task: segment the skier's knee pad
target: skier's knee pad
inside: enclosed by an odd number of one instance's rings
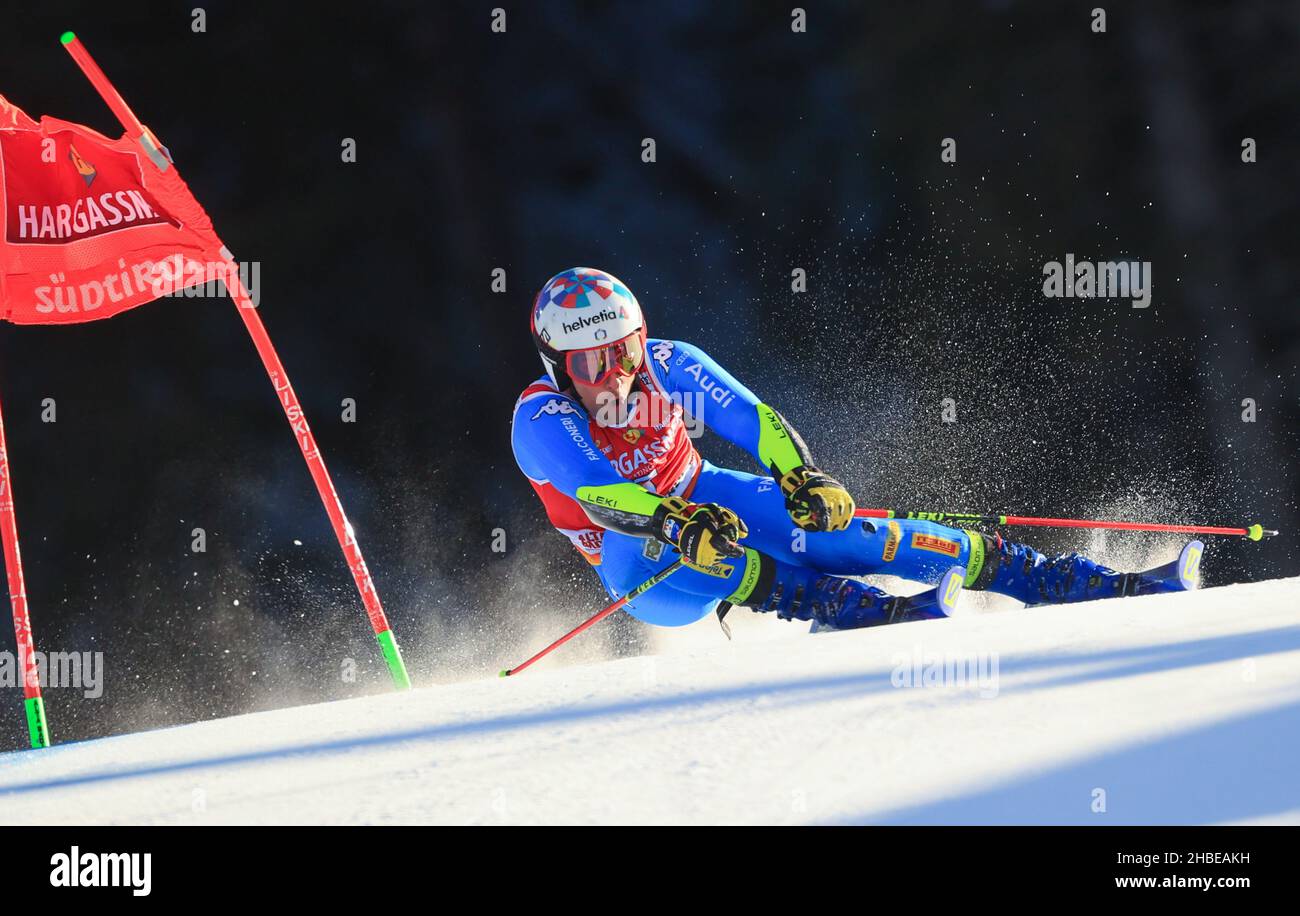
[[[814,580],[825,575],[813,570],[781,562],[769,555],[753,549],[746,549],[746,565],[736,590],[724,599],[727,603],[748,607],[757,612],[776,611],[783,619],[810,619],[799,615],[805,604],[805,597],[811,593]]]
[[[980,532],[965,530],[970,546],[966,577],[964,587],[971,590],[986,590],[992,584],[1000,564],[1002,540],[998,535],[991,536]]]
[[[779,562],[769,555],[751,548],[745,548],[745,564],[734,591],[723,599],[728,603],[758,609],[758,604],[767,599],[771,592]]]
[[[754,585],[743,598],[737,596],[727,599],[733,603],[746,605],[756,612],[775,612],[779,618],[786,620],[811,620],[818,617],[833,598],[838,586],[846,580],[813,569],[780,562],[755,550],[754,555],[758,564],[754,577]]]

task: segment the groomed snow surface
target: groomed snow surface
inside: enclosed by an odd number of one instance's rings
[[[655,655],[572,667],[560,656],[523,674],[277,711],[0,756],[0,823],[147,824],[923,823],[1066,824],[1300,823],[1300,582],[1299,578],[1159,596],[1049,608],[1003,610],[863,631],[809,635],[800,627],[737,610],[736,640],[727,644],[711,620],[699,623]]]

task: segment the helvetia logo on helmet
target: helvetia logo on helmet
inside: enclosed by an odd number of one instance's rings
[[[562,328],[565,333],[571,333],[596,324],[611,320],[615,320],[619,317],[616,312],[610,309],[605,309],[595,315],[590,317],[579,317],[577,321],[570,323],[561,321]]]

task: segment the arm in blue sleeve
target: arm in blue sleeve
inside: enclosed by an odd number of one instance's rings
[[[795,467],[813,465],[812,458],[804,442],[790,425],[776,410],[760,401],[755,395],[699,348],[685,342],[660,340],[650,343],[650,354],[656,374],[669,392],[680,399],[686,412],[720,435],[750,452],[762,466],[777,478]]]
[[[655,533],[654,517],[663,499],[638,484],[624,479],[590,439],[588,416],[579,403],[570,397],[551,392],[530,396],[517,405],[512,424],[512,446],[517,463],[526,476],[537,483],[549,483],[562,493],[576,500],[593,522],[601,527],[636,536],[649,536]]]

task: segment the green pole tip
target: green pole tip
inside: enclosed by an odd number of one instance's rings
[[[1258,541],[1262,539],[1263,535],[1262,525],[1258,524],[1254,524],[1248,528],[1248,538],[1254,541]]]
[[[76,37],[72,31],[65,31],[60,37],[61,43],[65,45],[70,44]]]
[[[412,685],[404,662],[394,636],[391,630],[385,630],[375,634],[395,685],[397,689],[410,689]]]
[[[510,674],[510,669],[502,669],[499,673],[499,678],[507,678]]]
[[[49,731],[42,697],[26,698],[24,702],[28,723],[31,748],[44,748],[50,745]]]

